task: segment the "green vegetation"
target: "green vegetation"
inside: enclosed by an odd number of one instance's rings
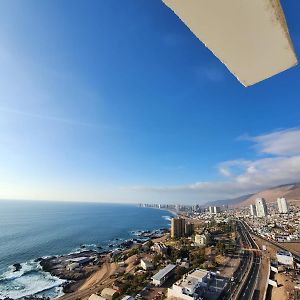
[[[143,289],[147,284],[151,278],[152,274],[151,272],[145,272],[144,274],[138,275],[134,275],[130,273],[125,274],[122,280],[122,281],[118,280],[114,283],[119,287],[121,295],[127,294],[132,295],[137,293]]]
[[[199,249],[190,253],[189,259],[190,263],[190,268],[192,268],[193,269],[198,267],[205,262],[205,252],[204,248],[200,248],[202,249]]]
[[[188,272],[188,269],[181,267],[177,267],[175,271],[175,281],[176,281],[182,278],[182,276]]]

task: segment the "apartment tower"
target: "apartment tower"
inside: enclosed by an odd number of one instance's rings
[[[256,208],[257,216],[260,217],[266,217],[268,213],[267,208],[266,202],[264,198],[257,198],[256,201]]]
[[[282,198],[278,198],[277,200],[278,208],[279,213],[288,213],[288,205],[286,200],[283,196]]]
[[[257,216],[257,212],[256,207],[254,204],[251,204],[250,207],[250,212],[251,216]]]
[[[171,221],[171,238],[176,238],[183,237],[185,234],[185,219],[181,218],[172,218]]]

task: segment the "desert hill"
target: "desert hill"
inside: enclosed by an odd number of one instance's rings
[[[267,189],[254,194],[250,197],[239,203],[238,206],[250,205],[255,203],[255,199],[259,197],[264,198],[265,198],[266,202],[268,203],[277,201],[277,198],[282,197],[284,197],[290,202],[300,201],[300,184],[298,183],[296,184],[291,184],[283,185]]]
[[[290,183],[292,184],[287,184],[274,187],[263,190],[253,194],[241,196],[237,198],[232,199],[212,201],[205,204],[206,206],[210,205],[214,206],[230,205],[228,206],[234,207],[247,206],[255,203],[255,199],[260,197],[265,199],[267,203],[278,201],[277,200],[278,197],[285,197],[289,203],[293,203],[299,205],[300,205],[300,183]]]

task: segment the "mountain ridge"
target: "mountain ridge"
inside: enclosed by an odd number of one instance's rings
[[[202,206],[218,206],[227,205],[233,207],[238,207],[250,205],[255,203],[255,198],[264,198],[268,204],[276,201],[280,197],[285,197],[289,202],[300,201],[300,183],[290,183],[288,184],[284,184],[268,188],[252,194],[248,194],[244,195],[234,198],[222,200],[216,200],[207,202]]]

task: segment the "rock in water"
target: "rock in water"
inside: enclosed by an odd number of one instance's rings
[[[20,263],[16,263],[14,264],[13,265],[14,269],[15,268],[13,272],[16,272],[22,269],[22,267]]]

